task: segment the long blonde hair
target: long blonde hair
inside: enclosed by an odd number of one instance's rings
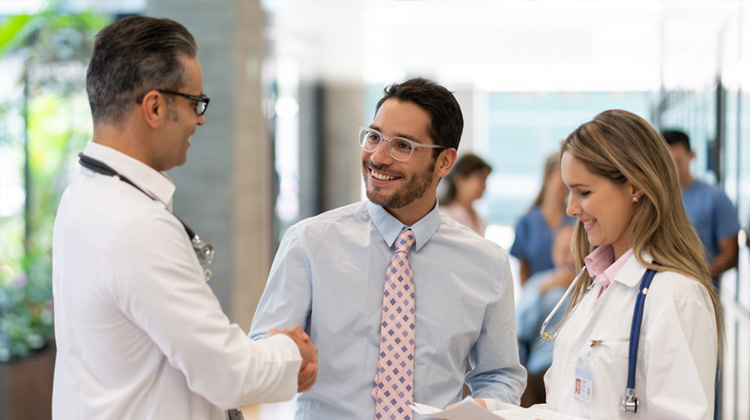
[[[723,326],[720,303],[711,283],[711,277],[704,258],[702,245],[684,210],[675,167],[667,145],[658,132],[644,119],[632,113],[621,110],[608,110],[599,114],[591,121],[580,126],[562,142],[560,154],[569,153],[581,161],[590,172],[608,179],[618,185],[629,181],[643,192],[629,225],[629,232],[633,240],[634,255],[643,266],[656,271],[673,271],[694,279],[706,288],[712,300],[718,333],[718,349],[722,348]],[[585,257],[595,249],[588,241],[580,220],[576,224],[572,244],[577,271],[583,267]],[[574,289],[570,309],[581,300],[593,280],[586,271]],[[645,261],[641,255],[644,251],[649,253],[659,265]]]

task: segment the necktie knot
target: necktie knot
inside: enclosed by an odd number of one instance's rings
[[[399,252],[402,253],[407,254],[410,248],[415,242],[415,238],[413,233],[410,228],[405,230],[401,231],[395,243],[395,252]]]

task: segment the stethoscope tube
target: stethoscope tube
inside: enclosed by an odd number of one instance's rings
[[[647,293],[652,280],[655,274],[654,270],[648,269],[644,275],[640,286],[640,290],[637,296],[631,327],[629,346],[628,373],[626,391],[620,402],[620,410],[624,413],[637,413],[639,406],[639,401],[635,395],[635,379],[637,356],[639,342],[640,332]]]
[[[121,174],[103,162],[85,155],[82,152],[78,154],[79,158],[79,163],[84,167],[100,174],[116,178],[132,186],[153,200],[157,200],[153,196],[141,188],[125,176]],[[214,256],[214,247],[209,243],[202,241],[198,235],[174,213],[172,213],[183,226],[189,238],[199,262],[202,265],[207,265],[211,263]],[[204,277],[208,280],[211,275],[210,269],[204,272]]]
[[[624,413],[636,413],[639,407],[639,401],[635,394],[635,379],[637,356],[640,332],[645,304],[645,299],[650,285],[655,274],[654,270],[648,269],[642,279],[636,301],[631,328],[629,344],[628,373],[625,395],[620,399],[620,411]],[[553,332],[546,332],[546,327],[573,289],[586,270],[585,265],[575,278],[562,297],[544,321],[540,330],[541,337],[548,343],[555,339],[559,331],[567,320],[566,318],[557,326]],[[575,307],[570,311],[572,312],[577,308]]]
[[[577,283],[584,273],[586,269],[585,265],[576,276],[562,297],[547,317],[543,323],[540,330],[540,335],[544,341],[548,343],[555,339],[560,329],[566,320],[564,320],[557,326],[553,332],[546,332],[545,330],[547,326],[551,319],[552,319],[568,296],[572,291]]]

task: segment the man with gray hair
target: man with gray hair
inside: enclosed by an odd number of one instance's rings
[[[55,223],[53,243],[53,281],[57,350],[53,397],[53,417],[68,419],[227,419],[227,410],[247,404],[285,400],[312,387],[317,375],[317,350],[300,327],[277,330],[266,341],[250,341],[239,326],[230,322],[207,283],[201,265],[209,263],[214,251],[171,212],[174,185],[163,172],[186,162],[186,153],[196,127],[204,125],[209,98],[203,92],[201,69],[193,36],[180,24],[166,19],[130,17],[106,27],[97,36],[94,51],[87,73],[87,89],[94,122],[94,137],[79,157],[83,168],[63,195]]]

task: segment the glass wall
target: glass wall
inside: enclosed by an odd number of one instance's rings
[[[739,266],[724,273],[721,282],[721,299],[725,325],[725,346],[722,360],[723,366],[721,401],[721,419],[745,419],[750,412],[750,308],[750,252],[746,246],[747,231],[750,221],[750,98],[747,60],[750,56],[750,38],[747,31],[748,7],[746,3],[737,2],[724,11],[730,11],[720,23],[711,27],[701,27],[703,41],[692,43],[685,41],[695,36],[696,26],[701,20],[697,17],[671,18],[665,36],[672,48],[666,51],[663,75],[663,89],[658,106],[657,122],[660,127],[681,129],[689,135],[696,156],[692,163],[691,172],[695,178],[716,186],[725,192],[736,208],[741,226],[745,229],[738,234],[739,254]],[[690,60],[694,65],[687,65],[690,56],[701,60]]]
[[[490,92],[487,96],[488,115],[486,126],[479,128],[487,131],[486,149],[478,151],[487,157],[494,169],[488,181],[488,189],[486,193],[487,219],[490,224],[512,226],[521,215],[527,211],[541,187],[544,161],[549,154],[558,151],[560,142],[581,124],[590,120],[599,112],[609,109],[625,109],[650,120],[650,101],[648,92]]]

